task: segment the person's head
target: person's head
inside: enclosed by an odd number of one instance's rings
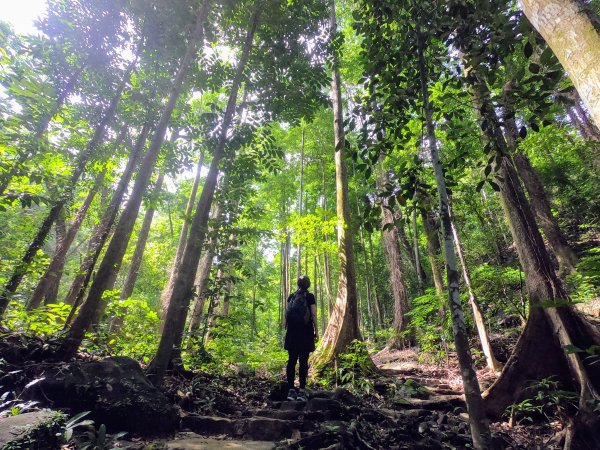
[[[303,275],[299,277],[297,281],[297,284],[300,289],[307,290],[310,286],[310,280],[308,276],[304,275]]]

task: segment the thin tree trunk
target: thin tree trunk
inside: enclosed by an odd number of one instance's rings
[[[412,215],[413,239],[413,250],[417,280],[417,292],[419,296],[424,295],[424,284],[425,278],[422,265],[421,265],[419,245],[418,238],[418,231],[416,214],[416,210],[413,210]]]
[[[375,280],[373,280],[374,300],[374,305],[377,317],[377,322],[379,326],[383,326],[384,320],[381,309],[376,285]],[[369,232],[368,237],[370,263],[370,267],[371,273],[375,274],[374,266],[373,247],[371,234]]]
[[[432,274],[435,290],[438,295],[442,295],[444,290],[443,283],[442,273],[439,258],[441,253],[441,249],[437,229],[435,214],[422,212],[421,214],[427,242],[427,254],[431,266]]]
[[[149,149],[142,163],[128,202],[123,213],[120,218],[97,274],[91,287],[86,301],[82,306],[79,314],[73,323],[63,344],[62,351],[67,358],[74,354],[81,342],[87,330],[96,319],[101,308],[104,292],[112,287],[126,251],[128,243],[142,200],[143,193],[147,188],[154,166],[163,143],[165,134],[192,60],[195,56],[198,45],[203,41],[204,23],[208,14],[208,8],[209,0],[205,0],[197,13],[195,28],[188,44],[186,51],[174,80],[168,100],[163,110]]]
[[[596,124],[600,125],[600,68],[597,63],[600,59],[600,33],[590,18],[591,11],[585,7],[581,0],[520,0],[523,10],[529,21],[544,38],[568,74]]]
[[[27,310],[37,309],[43,300],[45,303],[55,303],[61,278],[66,260],[67,254],[73,242],[97,192],[103,182],[106,171],[103,171],[98,177],[93,187],[89,192],[77,213],[57,251],[43,276],[38,283],[35,290],[26,306]]]
[[[332,79],[331,83],[334,123],[337,210],[338,254],[340,262],[338,289],[335,306],[320,344],[313,356],[314,367],[318,370],[333,363],[335,358],[354,340],[362,340],[358,324],[357,292],[356,285],[355,262],[353,247],[353,238],[350,226],[350,208],[348,192],[348,183],[345,156],[346,156],[339,65],[339,60],[334,50],[332,57]],[[334,0],[330,0],[330,36],[332,40],[337,34],[337,25]]]
[[[200,180],[200,176],[204,158],[205,151],[202,149],[196,169],[196,174],[190,195],[187,204],[182,227],[179,238],[176,255],[171,270],[167,286],[164,290],[161,297],[161,317],[163,317],[168,307],[167,299],[171,298],[171,294],[175,275],[179,269],[188,233],[189,222],[191,218]]]
[[[407,316],[410,310],[407,291],[405,285],[405,271],[399,246],[399,234],[395,222],[394,213],[392,212],[387,199],[382,199],[381,212],[382,218],[381,222],[382,228],[382,242],[388,265],[389,273],[389,281],[394,300],[394,315],[393,322],[394,334],[388,342],[388,347],[392,349],[402,349],[410,345],[412,340],[409,334],[409,320]],[[377,179],[377,187],[381,191],[388,182],[387,175],[383,166],[383,159],[380,159],[379,168],[379,173]]]
[[[44,243],[51,228],[64,206],[71,198],[76,185],[84,171],[87,164],[92,157],[103,140],[107,128],[114,118],[117,107],[134,67],[134,61],[129,66],[117,90],[105,112],[101,121],[95,129],[94,134],[84,150],[77,156],[77,163],[72,173],[65,189],[51,209],[45,219],[21,260],[17,265],[11,277],[0,295],[0,320],[11,298],[16,291],[33,260]]]
[[[299,218],[303,217],[302,216],[303,210],[303,198],[304,158],[305,134],[304,125],[302,125],[301,140],[301,146],[300,169],[300,181],[298,203]],[[302,245],[299,240],[297,247],[297,279],[302,275],[302,266],[301,261],[302,249]]]
[[[502,366],[496,359],[490,342],[486,324],[479,302],[475,293],[472,288],[469,270],[464,257],[461,242],[452,218],[451,219],[451,226],[456,250],[462,269],[463,276],[468,292],[469,298],[469,302],[471,306],[479,338],[486,360],[489,369],[493,371],[500,371]]]
[[[90,244],[85,256],[65,298],[64,302],[74,306],[66,323],[70,323],[71,319],[84,297],[88,284],[91,279],[96,262],[105,244],[118,213],[123,197],[143,151],[151,125],[149,120],[141,130],[127,164],[111,198],[109,205],[104,212],[100,222],[95,229],[90,239]]]
[[[241,55],[232,84],[228,102],[221,126],[218,142],[213,154],[211,165],[199,200],[191,227],[189,236],[182,259],[181,270],[177,273],[169,306],[165,319],[165,325],[156,355],[148,368],[148,372],[154,383],[159,383],[163,377],[171,359],[173,348],[173,344],[179,340],[185,326],[185,319],[180,318],[185,315],[180,311],[187,311],[192,295],[192,288],[196,269],[200,256],[200,252],[205,238],[210,209],[217,183],[220,161],[224,154],[227,136],[235,112],[238,93],[242,83],[243,73],[248,61],[255,32],[257,28],[261,11],[261,1],[256,2]]]
[[[439,203],[444,241],[445,258],[448,284],[448,300],[453,326],[453,335],[462,378],[469,418],[472,439],[474,448],[479,449],[489,449],[491,442],[491,435],[475,370],[473,366],[460,298],[459,289],[459,281],[450,218],[448,197],[445,178],[437,146],[437,142],[433,120],[433,108],[429,100],[427,70],[424,53],[425,49],[424,35],[417,31],[417,41],[420,81],[427,132],[428,148],[429,148],[439,196]]]
[[[142,225],[139,232],[138,237],[128,272],[120,295],[121,301],[129,298],[133,292],[136,283],[150,231],[155,212],[155,208],[152,203],[146,211],[144,217]],[[159,196],[162,190],[162,186],[164,181],[164,170],[158,177],[151,195],[151,203]]]

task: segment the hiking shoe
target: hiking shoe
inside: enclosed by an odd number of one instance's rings
[[[290,401],[295,401],[297,398],[296,390],[294,389],[290,389],[287,396],[287,400]]]
[[[296,399],[298,401],[305,401],[307,400],[306,393],[304,389],[300,389],[297,394]]]

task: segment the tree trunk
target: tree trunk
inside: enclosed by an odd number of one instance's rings
[[[202,149],[196,169],[196,174],[190,195],[187,204],[182,227],[179,238],[176,255],[171,269],[169,278],[166,289],[162,292],[161,301],[162,305],[161,310],[161,317],[163,317],[168,307],[167,299],[171,298],[171,294],[175,275],[179,269],[188,233],[189,222],[191,218],[199,184],[201,171],[205,153]]]
[[[583,358],[577,353],[566,353],[565,349],[573,345],[584,350],[591,345],[600,345],[600,332],[595,329],[574,310],[560,280],[556,276],[534,217],[520,184],[500,128],[499,120],[492,105],[486,100],[491,96],[485,84],[476,76],[474,99],[480,101],[479,108],[483,119],[489,122],[484,136],[493,146],[501,163],[498,174],[502,204],[525,276],[530,305],[530,315],[525,328],[501,375],[485,394],[486,408],[491,415],[500,416],[508,405],[521,399],[528,383],[545,376],[554,375],[568,388],[575,386],[579,391],[579,405],[578,422],[588,422],[593,415],[587,401],[599,398],[597,393],[600,382],[600,367]],[[593,426],[598,426],[597,416]]]
[[[539,224],[543,231],[549,245],[558,262],[560,275],[567,275],[575,270],[578,259],[559,227],[558,223],[552,212],[549,199],[543,184],[537,172],[533,167],[528,157],[518,147],[518,133],[513,109],[510,104],[508,95],[513,83],[508,83],[503,89],[502,103],[505,110],[505,139],[514,153],[514,163],[529,195],[529,201]]]
[[[353,340],[361,340],[358,319],[355,261],[353,249],[353,238],[350,226],[350,210],[346,164],[345,137],[344,133],[340,75],[339,70],[339,59],[334,49],[332,57],[332,80],[331,84],[334,122],[336,182],[338,251],[340,263],[338,290],[335,306],[320,344],[313,356],[314,366],[318,371],[332,363],[337,356],[344,351]],[[337,25],[334,0],[330,0],[330,38],[333,39],[337,34]]]
[[[69,228],[69,229],[46,271],[38,283],[35,290],[26,306],[27,310],[37,309],[43,300],[46,303],[55,303],[61,278],[66,260],[67,254],[75,238],[91,204],[98,190],[102,184],[106,173],[104,170],[98,177],[94,185],[86,197]]]
[[[11,277],[0,295],[0,320],[11,298],[16,291],[33,260],[44,243],[51,228],[64,206],[71,198],[76,185],[84,171],[87,164],[92,157],[103,140],[107,128],[114,118],[117,107],[135,65],[131,62],[117,90],[105,112],[101,121],[95,129],[94,134],[84,150],[77,156],[77,163],[72,173],[65,189],[49,212],[23,257],[16,267]]]
[[[166,131],[174,109],[183,87],[183,83],[196,52],[198,44],[203,41],[204,23],[208,14],[208,6],[209,0],[205,0],[197,13],[196,25],[173,83],[168,101],[163,110],[149,149],[142,163],[128,202],[123,213],[120,218],[113,236],[90,289],[86,302],[82,306],[79,314],[70,329],[62,347],[62,351],[67,358],[74,354],[79,346],[87,330],[96,319],[101,308],[104,292],[112,287],[126,251],[128,242],[142,201],[143,194],[146,189],[163,142]]]
[[[150,204],[145,214],[141,228],[139,232],[138,237],[128,272],[120,296],[121,300],[124,300],[130,297],[133,292],[142,262],[145,249],[155,212],[155,208],[153,204]],[[157,179],[151,197],[151,203],[161,194],[164,177],[164,172],[161,172]]]
[[[464,257],[461,242],[453,221],[451,218],[451,227],[455,245],[456,251],[458,255],[462,270],[464,281],[468,291],[469,298],[469,302],[471,306],[476,327],[484,355],[485,355],[488,368],[493,371],[500,371],[502,366],[495,357],[490,341],[484,317],[476,295],[472,288],[469,270]]]
[[[381,211],[382,217],[381,221],[382,229],[382,242],[388,265],[389,273],[389,281],[394,300],[394,311],[393,324],[394,334],[388,342],[389,349],[402,349],[411,345],[412,338],[409,334],[409,326],[410,322],[407,314],[410,310],[407,291],[405,285],[405,270],[399,246],[399,235],[395,221],[394,214],[391,210],[392,208],[386,199],[382,199]],[[388,176],[383,167],[383,159],[380,157],[380,167],[379,174],[377,178],[377,186],[380,192],[389,181]]]
[[[377,322],[378,326],[384,326],[384,318],[382,314],[378,293],[376,283],[373,278],[374,302],[374,306],[376,314]],[[373,252],[373,247],[371,234],[369,232],[368,237],[369,250],[370,262],[370,267],[371,273],[375,273],[373,262],[374,261]]]
[[[427,243],[427,253],[432,271],[432,277],[434,284],[435,290],[438,295],[442,295],[444,290],[442,273],[439,259],[441,255],[441,248],[437,231],[438,225],[436,220],[435,213],[429,213],[422,212],[421,215]]]
[[[535,215],[543,231],[549,245],[557,259],[559,266],[559,273],[562,275],[567,275],[575,270],[578,259],[559,227],[557,221],[552,212],[548,197],[541,181],[536,171],[532,166],[528,157],[520,151],[517,151],[514,158],[515,165],[529,195],[529,199]]]
[[[544,38],[568,74],[596,124],[600,125],[600,68],[597,63],[600,59],[600,35],[590,17],[591,11],[586,8],[581,0],[520,0],[523,10],[530,22]]]
[[[94,268],[98,258],[105,244],[113,225],[119,210],[123,197],[140,158],[143,152],[149,131],[152,125],[149,120],[144,126],[141,131],[118,184],[114,191],[109,204],[103,214],[100,222],[95,229],[90,239],[90,244],[85,256],[75,277],[71,284],[69,291],[64,302],[73,306],[72,310],[67,323],[70,323],[72,317],[83,299]]]
[[[240,59],[236,71],[220,131],[217,145],[214,151],[212,162],[196,210],[182,259],[181,270],[177,273],[169,306],[165,319],[165,325],[156,355],[148,368],[148,372],[154,383],[160,383],[170,362],[174,343],[179,341],[185,326],[185,317],[182,311],[187,311],[193,293],[192,288],[200,255],[200,251],[204,242],[211,205],[217,183],[220,161],[223,156],[227,139],[227,135],[235,113],[237,97],[242,81],[243,73],[249,58],[255,32],[257,28],[261,11],[261,3],[259,0],[255,5]]]
[[[419,245],[418,238],[418,232],[416,214],[416,210],[413,210],[412,215],[413,239],[413,250],[415,263],[415,267],[417,279],[417,294],[420,296],[424,294],[424,286],[425,278],[423,268],[421,264]]]
[[[300,181],[298,203],[299,218],[303,217],[302,216],[303,210],[303,204],[304,164],[304,157],[305,135],[304,125],[302,125],[301,138],[301,146],[300,169]],[[302,249],[302,245],[299,240],[297,247],[297,279],[302,275],[302,266],[301,261]]]
[[[475,370],[473,366],[460,298],[459,289],[459,279],[454,248],[454,241],[452,236],[448,197],[444,173],[439,155],[433,120],[433,109],[429,99],[429,94],[427,82],[427,70],[424,53],[425,49],[424,36],[417,30],[417,42],[420,80],[423,103],[423,107],[427,129],[427,138],[439,196],[439,204],[444,240],[445,257],[448,285],[448,300],[453,326],[453,335],[462,378],[468,412],[473,445],[477,449],[489,449],[491,442],[491,435]]]

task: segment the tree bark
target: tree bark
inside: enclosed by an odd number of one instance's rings
[[[339,67],[339,60],[334,50],[332,57],[332,79],[331,83],[334,123],[335,150],[336,183],[338,250],[340,264],[338,288],[336,302],[320,344],[313,355],[313,367],[319,370],[333,363],[335,358],[354,340],[361,340],[358,319],[355,261],[353,249],[353,238],[350,226],[350,211],[346,162],[345,140]],[[330,10],[330,39],[337,35],[337,25],[334,0],[329,0]]]
[[[438,295],[442,295],[444,290],[442,273],[439,260],[441,252],[441,248],[437,230],[438,226],[435,215],[435,213],[428,213],[422,212],[421,216],[426,237],[427,245],[427,255],[430,263],[435,290]]]
[[[424,294],[424,286],[425,278],[423,268],[421,264],[418,236],[417,220],[416,215],[416,210],[413,210],[412,215],[413,239],[413,250],[417,280],[417,294],[420,296]]]
[[[66,188],[52,207],[20,262],[16,266],[12,275],[0,295],[0,320],[12,296],[16,291],[33,260],[44,243],[51,228],[64,206],[71,198],[76,185],[90,160],[103,140],[107,128],[115,116],[117,107],[134,67],[134,61],[129,66],[109,105],[104,113],[101,121],[96,128],[91,140],[77,158],[77,163],[71,175]]]
[[[174,343],[180,341],[185,325],[185,315],[182,311],[187,312],[193,293],[192,288],[202,246],[205,239],[210,209],[217,183],[220,161],[223,157],[229,129],[235,112],[238,93],[243,79],[243,73],[249,58],[255,32],[258,26],[261,9],[261,1],[256,2],[250,23],[250,27],[246,36],[241,56],[237,66],[219,135],[218,142],[213,154],[211,165],[197,206],[196,211],[182,259],[181,270],[177,273],[169,306],[165,319],[165,324],[157,352],[148,369],[149,375],[155,384],[160,383],[170,362]]]
[[[69,228],[46,271],[38,283],[26,306],[27,310],[37,309],[44,300],[44,303],[55,303],[60,281],[66,261],[67,254],[75,238],[91,204],[98,190],[102,184],[106,173],[104,170],[98,177],[94,185],[86,197]]]
[[[583,2],[579,0],[520,0],[523,11],[530,22],[544,38],[568,74],[596,124],[600,125],[600,68],[597,63],[600,59],[600,35],[590,18],[591,11],[586,11]]]
[[[459,280],[454,249],[454,240],[452,235],[448,197],[444,173],[437,147],[437,140],[433,120],[433,107],[429,100],[429,94],[427,82],[427,69],[425,59],[425,36],[417,30],[417,41],[420,81],[425,119],[427,130],[427,138],[439,196],[439,204],[444,240],[445,259],[448,284],[448,300],[453,326],[453,335],[462,378],[468,412],[473,445],[477,449],[489,449],[491,442],[491,435],[475,370],[473,366],[459,293]]]
[[[209,0],[205,0],[197,13],[196,24],[170,91],[169,98],[163,110],[149,149],[144,158],[129,199],[124,211],[120,218],[103,260],[100,265],[95,279],[91,286],[86,302],[82,306],[79,314],[73,323],[63,343],[61,351],[66,359],[72,356],[80,345],[86,331],[95,320],[99,313],[104,292],[112,287],[121,264],[142,200],[143,193],[146,189],[163,142],[166,131],[191,63],[195,55],[198,44],[203,41],[204,23],[208,14],[208,8]]]

